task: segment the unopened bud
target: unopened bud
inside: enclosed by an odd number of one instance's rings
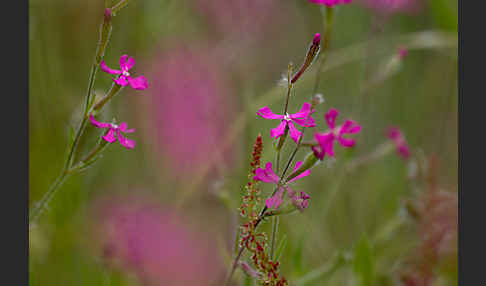
[[[104,12],[104,20],[106,23],[110,22],[112,15],[111,9],[110,8],[106,8]]]
[[[319,33],[315,33],[313,40],[307,52],[305,60],[303,64],[299,70],[293,77],[291,80],[292,84],[296,82],[305,71],[312,63],[313,61],[316,57],[319,51],[320,47],[320,43],[321,37]]]
[[[301,174],[305,171],[310,169],[315,166],[318,162],[320,162],[316,156],[315,156],[314,152],[313,152],[308,153],[308,154],[304,160],[304,161],[300,167],[293,173],[288,177],[286,179],[287,182],[291,180]]]

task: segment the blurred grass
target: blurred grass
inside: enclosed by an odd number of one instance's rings
[[[411,196],[411,184],[406,180],[407,166],[396,156],[388,156],[338,180],[343,166],[353,158],[370,152],[385,139],[383,132],[390,123],[400,126],[411,146],[440,156],[439,183],[451,191],[457,191],[457,1],[431,0],[421,14],[415,16],[397,15],[389,19],[375,44],[379,49],[373,52],[373,66],[395,53],[397,44],[403,44],[410,49],[398,73],[372,88],[359,104],[360,88],[369,75],[365,73],[371,14],[359,5],[340,7],[327,63],[324,67],[320,85],[326,102],[318,108],[316,119],[319,127],[324,123],[323,113],[331,107],[337,107],[341,112],[338,122],[351,117],[364,125],[354,151],[338,150],[336,162],[329,166],[322,164],[313,169],[313,175],[297,186],[311,194],[310,208],[300,215],[290,215],[280,219],[280,231],[277,242],[286,234],[287,242],[280,261],[283,272],[292,282],[329,262],[337,251],[351,251],[363,234],[372,239],[388,223],[396,218],[402,199]],[[262,40],[250,46],[247,56],[239,51],[228,71],[235,93],[230,95],[239,105],[232,136],[228,137],[228,144],[238,143],[236,162],[217,180],[228,195],[232,210],[226,209],[203,179],[191,178],[192,186],[173,180],[156,162],[162,159],[153,155],[145,142],[135,133],[137,146],[132,152],[113,144],[100,162],[83,174],[72,177],[54,199],[38,228],[30,232],[29,267],[30,285],[136,285],[138,280],[132,273],[106,267],[89,242],[90,206],[97,197],[111,193],[144,189],[162,203],[183,208],[190,214],[221,222],[215,237],[223,237],[231,246],[234,216],[247,179],[249,152],[257,133],[262,133],[264,144],[264,162],[274,159],[268,130],[276,123],[255,117],[256,110],[264,104],[278,111],[285,91],[276,84],[289,61],[300,64],[310,35],[321,29],[320,14],[316,7],[304,1],[286,1],[284,8],[288,21],[279,27],[282,32],[271,40]],[[30,205],[39,199],[60,171],[64,160],[69,126],[77,124],[78,108],[83,103],[89,68],[94,53],[99,23],[102,19],[103,1],[38,1],[30,0],[29,84],[29,165]],[[181,41],[197,46],[218,38],[203,15],[195,8],[194,1],[147,1],[133,1],[114,18],[113,40],[108,47],[106,61],[114,64],[122,53],[136,55],[138,71],[159,51]],[[406,225],[389,241],[373,249],[377,279],[394,271],[393,265],[412,251],[418,240],[414,225]],[[133,96],[126,92],[110,106],[110,115],[119,114],[138,130],[145,128],[134,119],[141,111],[134,102],[143,99],[143,92]],[[291,111],[296,110],[310,95],[315,69],[311,69],[296,85]],[[347,285],[352,266],[344,265],[325,282],[330,285]],[[100,74],[94,88],[101,94],[109,88],[110,79]],[[444,267],[450,281],[457,275],[457,268]],[[320,280],[305,285],[323,285]],[[291,152],[288,144],[283,152]]]

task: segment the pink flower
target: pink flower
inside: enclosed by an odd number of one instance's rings
[[[119,125],[111,123],[102,123],[95,120],[94,116],[90,113],[90,120],[93,125],[99,128],[109,128],[108,133],[102,137],[106,142],[112,143],[116,141],[118,136],[119,143],[126,148],[131,149],[135,147],[135,141],[126,138],[122,136],[121,132],[126,133],[131,133],[135,131],[134,129],[127,129],[127,125],[124,121]],[[116,137],[114,136],[116,132]]]
[[[147,91],[147,100],[137,102],[143,111],[138,113],[145,130],[146,140],[163,168],[171,171],[173,175],[182,177],[199,172],[207,166],[210,174],[217,174],[215,164],[223,164],[230,166],[235,157],[238,143],[231,140],[230,129],[235,114],[234,101],[235,96],[225,72],[215,59],[209,56],[211,51],[200,49],[190,50],[178,45],[174,49],[155,55],[152,60],[153,65],[145,71],[153,79],[153,83]]]
[[[280,119],[282,120],[279,126],[271,130],[271,138],[277,138],[284,134],[287,126],[288,126],[290,133],[291,138],[297,143],[302,133],[295,128],[294,122],[302,126],[309,127],[314,127],[315,125],[314,119],[309,115],[316,111],[314,110],[311,111],[311,105],[306,102],[302,106],[299,112],[292,114],[278,115],[273,113],[270,108],[266,106],[260,109],[256,114],[266,119]]]
[[[401,46],[398,49],[398,56],[400,60],[401,58],[401,60],[405,58],[407,56],[408,52],[408,51],[405,47]]]
[[[277,209],[283,201],[282,197],[285,190],[288,190],[288,194],[291,199],[295,196],[296,192],[291,189],[287,184],[296,180],[309,175],[311,170],[307,170],[298,175],[287,182],[280,182],[279,176],[273,171],[271,162],[267,162],[264,169],[258,168],[255,173],[256,175],[252,178],[255,180],[278,185],[279,187],[278,191],[271,197],[266,200],[266,204],[267,208],[272,208]],[[302,160],[295,163],[294,172],[298,170],[302,164]],[[308,203],[307,201],[304,206],[307,207]],[[309,197],[305,198],[306,201]]]
[[[213,254],[216,247],[207,234],[198,229],[189,226],[189,217],[184,217],[167,206],[163,207],[154,202],[154,198],[135,195],[137,190],[132,190],[132,194],[128,196],[109,196],[97,201],[93,213],[93,233],[104,252],[103,258],[108,265],[114,267],[122,267],[123,271],[131,270],[140,278],[142,285],[153,286],[171,285],[175,286],[190,285],[208,286],[214,284],[221,285],[221,277],[225,270],[218,256]]]
[[[297,193],[291,193],[294,191],[290,190],[289,191],[289,197],[290,197],[293,204],[301,211],[307,208],[309,203],[308,200],[310,199],[310,195],[302,191],[301,190],[300,195],[297,195]]]
[[[317,4],[324,5],[331,7],[335,5],[346,4],[348,4],[352,2],[352,0],[308,0],[309,2]]]
[[[397,148],[397,151],[398,155],[405,159],[408,159],[410,155],[410,150],[406,142],[403,134],[398,127],[393,126],[388,128],[387,133],[387,137],[392,140],[393,140]]]
[[[317,157],[322,160],[327,152],[330,157],[334,156],[334,152],[333,147],[335,140],[338,140],[342,147],[352,147],[355,143],[355,139],[345,138],[342,136],[345,134],[352,134],[357,133],[361,130],[361,126],[356,124],[353,120],[346,120],[343,125],[336,127],[335,124],[335,120],[339,113],[336,109],[332,108],[325,114],[325,118],[328,125],[330,129],[330,131],[322,133],[315,133],[315,138],[320,146],[313,146],[312,149]]]
[[[112,74],[116,74],[121,75],[117,78],[112,79],[114,82],[121,86],[125,86],[129,83],[132,88],[139,90],[147,89],[148,85],[145,76],[140,76],[135,78],[131,77],[128,71],[134,66],[135,62],[132,56],[128,58],[128,55],[121,55],[119,62],[121,70],[112,69],[107,66],[103,60],[100,64],[101,69],[105,72]]]

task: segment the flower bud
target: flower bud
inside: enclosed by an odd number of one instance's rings
[[[319,51],[320,47],[320,43],[321,37],[319,33],[315,33],[313,40],[307,52],[305,60],[303,64],[299,70],[294,76],[291,80],[292,84],[296,82],[305,71],[312,63],[313,61],[316,57]]]

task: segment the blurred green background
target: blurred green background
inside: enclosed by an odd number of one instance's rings
[[[114,117],[137,130],[128,137],[138,142],[134,150],[126,150],[117,143],[110,146],[100,161],[84,172],[70,178],[60,190],[29,235],[29,285],[154,285],[130,265],[114,266],[106,263],[96,230],[101,219],[96,215],[97,201],[114,196],[129,203],[134,197],[140,197],[185,218],[183,227],[200,234],[191,237],[210,253],[216,268],[201,285],[221,285],[234,250],[234,233],[239,219],[238,210],[247,180],[252,145],[258,133],[262,133],[264,145],[263,163],[274,159],[274,153],[269,132],[277,123],[256,117],[257,108],[267,105],[277,113],[282,107],[286,89],[278,84],[290,61],[300,66],[313,33],[323,32],[323,16],[319,6],[305,1],[133,0],[112,19],[114,30],[104,58],[110,67],[117,68],[119,56],[128,54],[136,59],[134,74],[147,76],[149,88],[141,92],[127,88],[111,102],[102,118],[107,121]],[[420,8],[416,13],[395,13],[385,17],[355,1],[351,4],[338,7],[327,62],[320,77],[319,91],[326,101],[318,106],[315,116],[319,130],[324,130],[324,113],[333,107],[340,110],[339,123],[350,117],[363,125],[353,150],[338,148],[335,159],[312,168],[312,175],[298,183],[298,189],[311,194],[310,206],[305,212],[282,216],[277,241],[287,241],[280,260],[282,272],[293,285],[406,285],[401,277],[423,257],[424,226],[407,212],[406,202],[421,205],[431,187],[430,176],[434,176],[439,189],[457,197],[457,99],[457,0],[418,1]],[[66,155],[69,128],[78,124],[105,3],[100,0],[71,1],[49,0],[30,0],[29,35],[30,40],[29,151],[30,206],[40,199],[61,171]],[[385,130],[390,125],[400,126],[415,156],[406,162],[393,152],[349,173],[343,172],[348,163],[374,151],[386,141]],[[426,285],[455,285],[457,276],[456,255],[447,251],[431,266],[434,278]],[[295,86],[290,111],[294,112],[310,97],[316,68],[315,64]],[[99,70],[94,91],[102,96],[111,86],[110,76]],[[87,152],[100,134],[90,125],[80,151]],[[180,285],[177,276],[192,274],[188,270],[157,285]],[[418,164],[428,173],[429,181],[412,174]],[[399,46],[409,49],[407,57],[396,62]],[[247,283],[242,272],[237,271],[234,282]],[[288,141],[284,149],[284,159],[292,150]],[[335,263],[335,255],[342,255],[344,263]],[[434,220],[425,222],[425,229],[434,227]],[[437,158],[434,169],[426,158]],[[270,230],[270,222],[262,225],[262,230]],[[301,151],[297,154],[301,161],[307,152]],[[271,186],[261,186],[266,195]],[[306,132],[306,140],[312,138],[311,132]],[[197,138],[206,134],[211,140]]]

